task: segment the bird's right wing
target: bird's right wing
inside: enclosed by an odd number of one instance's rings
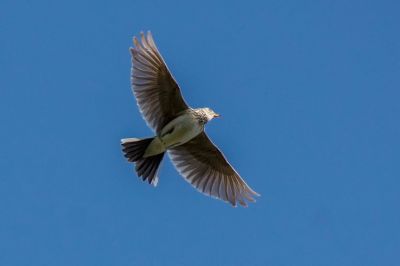
[[[170,157],[180,174],[191,184],[200,191],[206,194],[228,202],[235,206],[238,201],[241,206],[247,206],[245,200],[254,202],[253,196],[259,196],[256,192],[251,189],[227,161],[221,151],[215,146],[204,132],[203,132],[190,141],[182,145],[172,148],[168,150]]]
[[[133,92],[137,100],[138,105],[141,112],[148,125],[154,130],[159,133],[166,124],[176,117],[181,112],[189,108],[182,96],[178,85],[169,71],[162,57],[157,48],[150,32],[145,36],[142,32],[140,43],[134,36],[134,47],[130,48],[132,59],[131,80]]]

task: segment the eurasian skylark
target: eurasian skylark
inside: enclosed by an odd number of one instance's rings
[[[219,115],[209,108],[199,108],[193,109],[188,106],[182,96],[178,85],[169,70],[157,48],[150,32],[146,36],[141,32],[141,42],[134,37],[134,47],[130,49],[132,57],[131,82],[133,91],[142,115],[147,123],[155,132],[157,136],[142,139],[132,138],[122,139],[123,150],[128,161],[135,163],[135,168],[138,176],[155,186],[158,182],[158,169],[165,152],[169,153],[170,158],[178,171],[190,184],[203,193],[230,203],[234,206],[238,203],[243,206],[247,206],[246,201],[254,202],[253,197],[259,195],[251,189],[228,162],[220,150],[213,144],[204,131],[205,124]]]

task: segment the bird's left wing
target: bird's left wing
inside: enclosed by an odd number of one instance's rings
[[[131,80],[133,92],[137,100],[138,105],[141,112],[148,125],[154,130],[159,133],[166,124],[176,117],[181,112],[189,108],[182,96],[178,85],[169,70],[157,48],[150,32],[145,36],[142,32],[140,42],[134,36],[134,47],[130,48],[132,59]]]
[[[256,192],[251,189],[227,161],[222,153],[211,141],[204,131],[192,140],[182,145],[172,148],[168,150],[170,157],[180,174],[191,184],[200,191],[206,194],[228,202],[235,206],[238,201],[241,206],[247,206],[245,200],[254,202],[253,196],[259,196]]]

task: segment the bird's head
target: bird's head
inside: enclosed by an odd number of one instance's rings
[[[218,114],[211,109],[207,107],[205,108],[201,108],[204,113],[206,116],[208,121],[209,121],[215,118],[220,117],[220,114]]]

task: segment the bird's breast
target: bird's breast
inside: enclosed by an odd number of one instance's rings
[[[178,146],[187,142],[194,138],[204,130],[204,126],[199,123],[197,119],[190,113],[186,113],[176,118],[167,124],[161,131],[159,136],[161,140],[164,144],[166,148],[172,148],[170,147]]]

